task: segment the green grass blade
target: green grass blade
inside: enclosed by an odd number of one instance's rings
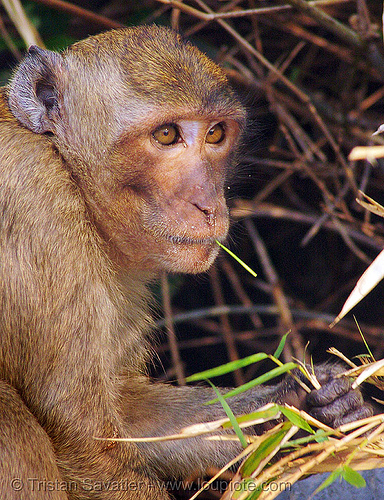
[[[315,434],[315,432],[310,426],[307,421],[295,412],[283,406],[279,406],[281,413],[294,425],[312,434]]]
[[[186,378],[186,382],[194,382],[213,378],[219,376],[224,375],[237,369],[242,368],[265,359],[269,357],[266,353],[257,353],[239,360],[229,362],[220,366],[194,374]]]
[[[221,404],[226,414],[229,419],[236,434],[240,441],[243,448],[246,448],[248,444],[244,435],[233,413],[228,404],[225,400],[222,395],[214,385],[208,379],[208,382],[211,386],[217,395],[217,399]]]
[[[258,468],[261,462],[279,447],[281,442],[284,438],[287,433],[292,426],[292,424],[288,422],[285,422],[282,428],[271,435],[261,442],[257,449],[247,458],[241,466],[240,471],[242,475],[246,477],[252,475],[254,471]]]
[[[242,393],[258,385],[260,385],[293,369],[297,367],[297,364],[293,362],[289,362],[271,370],[260,376],[232,390],[221,396],[225,399]],[[211,404],[218,401],[217,399],[208,402],[205,404]]]
[[[274,354],[273,355],[274,358],[278,359],[280,356],[282,352],[286,342],[287,336],[288,336],[290,332],[287,332],[281,339],[277,348]]]
[[[326,488],[339,478],[342,474],[342,469],[339,467],[330,473],[330,474],[319,486],[314,492],[312,495],[313,496],[315,495]]]
[[[257,420],[262,419],[268,420],[273,418],[277,416],[280,412],[279,405],[275,404],[275,405],[269,408],[264,410],[256,411],[242,415],[236,417],[237,421],[239,424],[253,420]],[[223,427],[227,425],[223,424]]]
[[[355,316],[353,316],[355,322],[366,348],[370,357],[371,357],[372,361],[375,361],[375,359],[364,336],[359,324]]]
[[[215,240],[218,245],[224,250],[232,257],[241,265],[243,266],[243,268],[247,270],[253,277],[257,277],[257,274],[245,263],[235,254],[230,250],[222,244],[217,240]]]

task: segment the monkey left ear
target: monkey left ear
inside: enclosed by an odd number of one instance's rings
[[[42,134],[48,132],[55,132],[55,118],[60,117],[59,104],[61,93],[60,89],[63,84],[63,79],[65,71],[63,59],[61,55],[57,53],[42,49],[36,46],[31,46],[27,56],[17,69],[10,83],[8,93],[8,100],[11,111],[20,122],[35,133]]]

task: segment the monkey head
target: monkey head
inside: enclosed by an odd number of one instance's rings
[[[22,62],[9,85],[8,98],[11,111],[25,127],[38,134],[45,134],[62,157],[85,201],[91,223],[95,224],[109,254],[115,261],[133,270],[161,270],[196,273],[207,269],[217,255],[218,247],[215,240],[224,241],[228,231],[228,211],[224,193],[239,136],[245,120],[244,110],[235,97],[222,70],[195,47],[182,41],[179,35],[170,30],[154,26],[144,26],[105,33],[74,44],[62,54],[31,47],[27,58]]]

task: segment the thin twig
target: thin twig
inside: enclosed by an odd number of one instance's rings
[[[172,361],[176,373],[178,384],[181,385],[185,385],[185,376],[182,363],[176,336],[173,323],[171,302],[169,285],[167,276],[165,272],[161,276],[162,293],[163,305],[165,321],[165,324],[167,331]]]

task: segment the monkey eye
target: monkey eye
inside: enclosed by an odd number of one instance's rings
[[[153,138],[159,143],[166,146],[176,144],[180,138],[180,134],[178,129],[176,125],[172,124],[166,124],[162,125],[153,132]]]
[[[225,137],[225,132],[224,127],[222,123],[217,123],[219,124],[214,125],[208,132],[206,136],[206,142],[210,144],[217,144],[223,141]]]

